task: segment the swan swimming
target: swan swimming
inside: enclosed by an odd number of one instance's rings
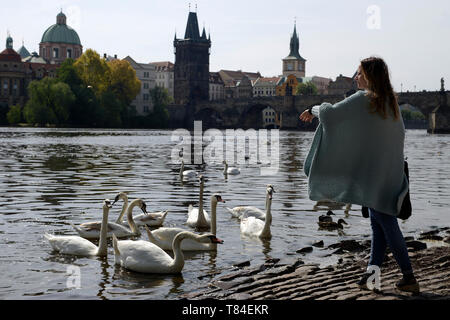
[[[134,222],[132,215],[132,210],[138,205],[145,214],[146,212],[146,206],[145,202],[140,199],[136,199],[130,203],[130,204],[127,208],[127,218],[130,229],[120,224],[114,223],[107,223],[107,237],[110,238],[114,233],[118,238],[137,236],[142,235]],[[100,236],[100,227],[97,222],[92,222],[83,224],[77,227],[77,226],[72,225],[81,237],[88,239],[98,239]],[[120,193],[116,196],[114,203],[118,201],[122,193]]]
[[[198,176],[198,173],[194,170],[184,170],[184,161],[182,160],[179,174],[180,176],[180,180],[194,178]]]
[[[203,198],[204,182],[204,178],[202,174],[199,177],[200,184],[199,201],[199,208],[195,208],[191,205],[189,205],[188,210],[188,217],[186,222],[188,226],[195,228],[209,229],[211,226],[211,222],[208,214],[203,208]]]
[[[172,250],[172,245],[173,241],[177,234],[187,231],[181,228],[160,228],[156,230],[151,231],[146,227],[148,237],[150,242],[154,243],[164,250]],[[216,250],[218,246],[214,243],[210,244],[204,243],[200,243],[196,241],[189,239],[185,239],[181,244],[181,249],[184,251],[203,251]],[[216,235],[216,208],[218,202],[226,202],[222,199],[221,195],[217,193],[211,196],[211,234]]]
[[[172,249],[174,253],[174,259],[162,249],[156,245],[150,242],[142,240],[135,241],[129,240],[124,240],[120,241],[113,235],[113,244],[115,256],[115,264],[127,269],[137,272],[144,273],[170,274],[177,273],[181,273],[185,263],[183,253],[181,248],[181,244],[184,239],[191,239],[200,243],[211,244],[224,243],[213,234],[198,235],[188,231],[184,231],[176,235],[172,244]]]
[[[168,210],[157,212],[145,212],[132,218],[137,226],[141,226],[145,225],[153,227],[158,227],[162,226],[166,217]],[[126,193],[120,192],[116,198],[113,204],[121,199],[125,202],[123,203],[128,203],[128,198]],[[123,209],[120,215],[116,222],[116,223],[123,224],[123,216],[125,211]]]
[[[268,200],[266,207],[266,217],[265,222],[253,216],[246,217],[241,215],[241,221],[240,226],[241,234],[246,236],[257,237],[261,239],[266,238],[271,238],[270,226],[272,222],[271,207],[272,201],[272,197],[274,190],[272,185],[268,185],[266,191],[269,195]]]
[[[45,233],[44,236],[49,242],[53,249],[55,251],[59,252],[63,254],[81,256],[107,256],[107,227],[109,210],[112,206],[110,200],[106,199],[103,203],[103,217],[101,225],[99,246],[98,247],[87,239],[77,236],[56,236]]]
[[[224,160],[223,163],[225,165],[223,173],[226,175],[228,174],[232,175],[236,175],[240,174],[240,169],[236,167],[228,167],[228,164],[226,160]]]
[[[259,219],[264,220],[265,220],[266,212],[265,212],[260,209],[253,206],[240,206],[232,208],[225,207],[231,214],[233,217],[237,218],[253,216]],[[266,192],[266,200],[265,205],[267,209],[267,205],[269,197],[269,193]],[[270,183],[267,187],[272,187],[274,193],[275,191],[273,187]]]

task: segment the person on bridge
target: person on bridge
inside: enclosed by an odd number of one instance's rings
[[[401,270],[403,278],[395,284],[398,289],[415,293],[419,292],[419,285],[414,275],[404,238],[397,222],[403,200],[408,190],[408,181],[404,171],[404,147],[405,129],[395,94],[390,82],[388,67],[382,59],[377,57],[370,57],[361,61],[356,76],[359,91],[336,104],[324,103],[304,111],[300,116],[300,121],[311,122],[315,116],[319,118],[319,124],[304,164],[304,172],[308,177],[309,199],[316,201],[327,199],[338,202],[357,204],[369,208],[372,231],[371,254],[367,271],[358,283],[361,288],[366,288],[374,267],[380,268],[384,260],[386,249],[388,245]]]

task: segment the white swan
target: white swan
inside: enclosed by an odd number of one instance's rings
[[[272,199],[272,195],[274,191],[272,186],[269,185],[266,190],[269,195],[267,204],[266,208],[267,212],[266,213],[266,217],[265,221],[258,219],[253,216],[247,217],[241,216],[241,222],[240,226],[241,234],[248,236],[262,238],[260,239],[267,238],[271,238],[271,233],[270,226],[272,222],[271,207]]]
[[[165,211],[155,212],[150,213],[148,212],[132,217],[137,227],[138,226],[147,225],[153,227],[158,227],[163,225],[165,219],[168,212],[166,209]],[[128,202],[128,197],[124,192],[120,192],[116,198],[113,204],[121,198],[124,202],[124,207]],[[123,224],[123,217],[125,210],[122,210],[120,215],[116,222],[116,223]]]
[[[81,256],[107,256],[107,230],[108,216],[109,210],[112,206],[109,200],[107,198],[103,203],[103,217],[101,227],[101,232],[99,245],[98,247],[90,241],[78,236],[56,236],[45,233],[44,236],[49,242],[53,249],[63,254]]]
[[[173,241],[177,234],[187,231],[181,228],[160,228],[151,232],[146,226],[146,228],[149,241],[157,245],[164,250],[172,250],[172,245]],[[216,244],[210,244],[200,243],[191,239],[187,239],[181,243],[181,249],[184,251],[203,251],[216,250],[217,248]],[[222,198],[220,194],[215,194],[211,196],[211,233],[216,236],[216,210],[218,202],[225,202]]]
[[[132,212],[135,207],[139,206],[145,215],[146,212],[146,207],[145,203],[140,199],[135,199],[127,208],[127,218],[130,229],[120,224],[114,223],[107,223],[107,237],[110,238],[114,234],[119,238],[136,236],[140,236],[141,234],[134,221],[132,216]],[[100,236],[100,227],[97,222],[83,224],[77,227],[77,226],[72,225],[81,237],[88,239],[98,239]],[[119,193],[116,197],[113,204],[119,200],[119,198],[123,197],[123,193]]]
[[[181,180],[186,179],[194,178],[197,177],[198,173],[194,170],[184,170],[184,162],[182,159],[180,170],[180,174],[179,172],[180,178]]]
[[[225,165],[223,173],[226,175],[228,174],[232,175],[236,175],[240,174],[240,169],[236,167],[228,167],[228,164],[226,160],[224,160],[223,163]]]
[[[195,208],[191,205],[189,205],[188,210],[188,217],[186,222],[188,226],[196,228],[203,228],[210,229],[211,223],[208,213],[203,209],[203,195],[204,183],[204,179],[203,175],[199,176],[200,183],[199,204],[199,208]]]
[[[223,243],[223,241],[210,234],[198,235],[188,231],[184,231],[176,235],[171,247],[174,253],[174,259],[162,249],[156,245],[150,242],[142,240],[135,241],[127,240],[120,241],[113,235],[113,244],[115,255],[115,264],[119,265],[124,268],[137,272],[144,273],[152,273],[165,274],[180,273],[184,266],[184,258],[180,244],[185,239],[191,239],[200,243]]]
[[[230,208],[226,207],[226,209],[230,212],[232,216],[237,218],[254,216],[255,217],[262,220],[265,220],[266,212],[265,212],[260,209],[253,206],[237,206],[239,207]],[[267,205],[269,197],[269,193],[266,192],[266,196],[265,207],[267,211]],[[267,187],[274,189],[272,185],[269,184]],[[275,190],[272,191],[275,192]]]

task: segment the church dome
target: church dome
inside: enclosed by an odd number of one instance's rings
[[[43,34],[41,42],[62,43],[81,45],[81,43],[77,32],[66,24],[66,16],[62,12],[57,15],[57,23],[49,27]]]

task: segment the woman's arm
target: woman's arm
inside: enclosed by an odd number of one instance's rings
[[[301,120],[305,122],[312,122],[312,121],[314,117],[318,117],[319,113],[319,110],[320,106],[318,105],[316,106],[314,106],[304,111],[300,116],[300,120]]]

